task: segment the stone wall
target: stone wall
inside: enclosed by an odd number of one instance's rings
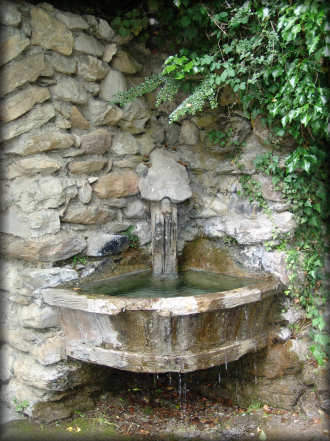
[[[66,359],[58,311],[44,304],[40,290],[74,280],[93,271],[97,263],[78,267],[62,263],[80,253],[89,256],[101,256],[114,248],[109,245],[133,224],[141,246],[150,252],[151,231],[149,207],[139,196],[138,181],[148,170],[150,153],[157,147],[171,151],[176,159],[187,167],[194,197],[179,206],[179,253],[183,251],[185,243],[201,237],[212,239],[218,245],[225,245],[234,263],[255,271],[271,273],[285,283],[287,279],[283,253],[266,251],[264,243],[272,238],[274,229],[281,233],[291,232],[295,226],[292,213],[270,181],[255,172],[254,160],[259,153],[271,151],[276,143],[258,120],[251,122],[239,112],[228,114],[227,106],[235,101],[235,96],[226,90],[221,97],[221,107],[215,112],[205,112],[199,116],[169,126],[167,116],[175,103],[155,108],[155,98],[152,94],[120,108],[109,103],[114,94],[138,83],[148,74],[158,72],[166,54],[151,55],[147,48],[119,38],[105,20],[89,15],[80,16],[58,10],[46,3],[33,6],[27,3],[1,1],[1,27],[1,152],[2,170],[1,245],[3,253],[2,307],[3,399],[13,406],[13,399],[28,402],[27,414],[43,419],[58,418],[69,415],[81,396],[90,397],[95,389],[95,369]],[[249,174],[261,182],[263,193],[273,213],[271,218],[241,195],[239,179],[242,174]],[[209,142],[208,134],[214,128],[231,134],[225,147]],[[277,150],[283,158],[290,146],[289,141],[287,147]],[[238,155],[237,145],[245,146]],[[52,417],[46,409],[52,408]]]

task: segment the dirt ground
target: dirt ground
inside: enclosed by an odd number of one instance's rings
[[[167,375],[153,376],[153,381],[143,381],[137,376],[129,376],[112,386],[111,391],[105,391],[97,401],[95,409],[87,412],[75,411],[75,415],[70,420],[56,421],[48,425],[38,424],[28,420],[13,421],[2,426],[2,437],[3,441],[20,440],[93,440],[121,440],[125,441],[142,440],[176,441],[187,440],[202,441],[217,440],[226,441],[263,440],[276,441],[325,441],[329,439],[329,417],[321,409],[317,417],[309,418],[301,412],[272,408],[264,403],[254,402],[246,409],[240,408],[229,400],[219,398],[212,400],[191,389],[191,384],[184,382],[178,374],[173,378]]]

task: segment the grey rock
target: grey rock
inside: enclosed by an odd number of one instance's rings
[[[0,95],[1,97],[12,91],[18,87],[22,86],[28,82],[34,82],[41,74],[45,66],[44,61],[44,57],[43,53],[38,52],[25,55],[22,59],[15,61],[15,60],[8,64],[2,68],[0,90]]]
[[[112,67],[117,70],[125,74],[134,74],[142,70],[142,66],[138,63],[134,59],[128,52],[122,50],[118,50],[112,60]]]
[[[89,256],[98,256],[113,255],[118,254],[128,248],[128,237],[124,235],[117,235],[102,233],[95,233],[89,237],[87,241],[87,247],[86,254]]]
[[[76,174],[91,174],[99,171],[103,169],[107,163],[107,159],[94,158],[96,159],[90,159],[86,161],[74,161],[70,163],[68,167],[71,173]]]
[[[137,235],[139,239],[139,245],[141,246],[145,246],[151,243],[152,237],[151,228],[151,224],[149,220],[149,222],[143,221],[145,222],[136,222],[134,225],[134,229],[133,234]]]
[[[109,63],[112,59],[115,54],[116,54],[117,50],[117,45],[113,43],[106,46],[105,49],[103,57],[103,61]]]
[[[56,86],[51,87],[51,91],[54,98],[79,104],[83,104],[88,102],[88,96],[85,89],[79,82],[72,78],[68,77],[63,77]]]
[[[52,210],[45,210],[35,211],[29,214],[26,214],[14,207],[10,207],[2,216],[1,231],[5,233],[29,239],[41,236],[47,234],[54,234],[60,231],[60,221],[58,213]]]
[[[79,199],[83,204],[87,204],[91,201],[92,197],[92,188],[90,184],[86,180],[80,188],[78,194]]]
[[[80,32],[75,38],[74,43],[74,49],[80,52],[99,57],[102,57],[103,55],[104,50],[104,46],[97,40],[93,37],[84,33]]]
[[[72,53],[73,45],[73,36],[70,30],[61,22],[50,15],[43,9],[34,6],[31,11],[32,37],[30,42],[34,45],[38,45],[47,49],[50,49],[68,56]]]
[[[87,118],[96,126],[105,125],[116,125],[121,118],[122,118],[123,112],[120,108],[114,105],[107,104],[103,101],[93,99],[89,99],[87,108],[85,113]]]
[[[122,168],[130,168],[134,169],[141,161],[141,157],[139,156],[130,156],[130,157],[119,160],[115,160],[113,163],[114,168],[115,167]]]
[[[3,35],[6,31],[4,33],[2,28],[0,33],[2,33],[0,43],[1,57],[0,61],[0,65],[4,65],[15,58],[24,51],[25,48],[29,46],[30,40],[26,38],[24,34],[20,32],[14,33],[7,33],[7,35]]]
[[[2,0],[1,5],[0,19],[0,23],[7,26],[17,26],[20,24],[21,20],[21,14],[17,8],[16,5],[11,2],[3,0]]]
[[[137,199],[137,200],[129,202],[126,208],[124,208],[123,213],[125,217],[129,219],[133,218],[137,219],[141,219],[145,218],[146,214],[146,205],[141,200]]]
[[[136,170],[136,174],[140,177],[145,177],[147,174],[149,169],[148,168],[144,163],[141,163],[137,165]]]
[[[60,11],[56,13],[56,18],[66,25],[68,29],[75,30],[84,30],[89,28],[88,24],[80,15],[74,14],[70,12],[64,12]]]
[[[152,167],[150,168],[146,177],[140,178],[139,185],[141,196],[144,199],[152,201],[160,201],[164,198],[169,198],[175,203],[181,202],[188,199],[192,196],[188,175],[185,167],[176,162],[175,158],[172,153],[161,149],[156,149],[151,154]]]
[[[1,247],[3,254],[10,258],[21,259],[32,262],[53,262],[65,260],[83,251],[86,246],[85,240],[79,237],[61,233],[51,236],[40,238],[37,240],[28,240],[7,235],[2,238]]]
[[[74,269],[62,267],[52,267],[54,268],[36,269],[29,269],[24,271],[24,282],[30,286],[33,290],[45,288],[49,287],[53,287],[75,280],[79,277],[78,273]]]
[[[109,220],[113,219],[115,217],[115,213],[114,213],[109,210],[105,210],[95,206],[87,206],[89,207],[81,206],[77,206],[73,207],[70,207],[66,210],[65,215],[61,218],[62,222],[66,222],[74,224],[91,225],[98,225],[103,224]]]
[[[55,117],[55,110],[52,104],[45,104],[36,106],[26,115],[18,119],[19,120],[12,121],[2,126],[2,130],[0,136],[0,141],[10,140],[10,139],[18,136],[29,131],[42,126],[50,120]]]
[[[111,101],[117,93],[125,91],[127,88],[127,83],[125,78],[123,74],[113,69],[111,69],[105,78],[102,82],[99,97],[106,101]]]
[[[140,149],[140,146],[138,142],[135,137],[130,134],[126,132],[118,132],[114,137],[112,145],[112,151],[118,155],[123,155],[130,154],[130,155],[138,153]]]
[[[32,109],[35,104],[43,102],[50,98],[50,94],[48,89],[34,86],[28,86],[28,87],[15,94],[8,95],[2,100],[1,111],[0,113],[2,122],[8,122],[18,118],[27,112]]]
[[[45,174],[50,174],[55,172],[59,170],[62,166],[62,162],[58,159],[52,158],[46,155],[38,155],[31,157],[18,160],[9,166],[5,174],[10,180],[19,176],[29,176],[34,175],[38,173]]]
[[[109,149],[112,143],[112,134],[108,130],[104,129],[97,129],[81,137],[81,148],[85,153],[92,154],[101,154],[106,153]]]
[[[151,116],[151,114],[145,103],[143,99],[137,99],[123,106],[123,114],[121,119],[118,124],[122,129],[128,131],[133,134],[139,134],[145,132],[145,127]]]
[[[16,139],[7,143],[5,149],[6,153],[12,153],[24,156],[37,153],[48,151],[66,149],[70,147],[74,144],[74,140],[73,136],[58,130],[54,130],[54,128],[48,128],[46,129],[32,130],[30,133],[22,135],[19,139]]]
[[[76,71],[76,65],[77,63],[75,58],[73,57],[65,56],[55,52],[51,52],[51,53],[45,55],[46,61],[46,62],[50,64],[54,70],[61,73],[70,74],[74,74]]]
[[[106,20],[102,19],[99,19],[98,22],[97,26],[95,28],[95,35],[99,38],[109,42],[110,41],[112,40],[115,35],[115,33]]]
[[[40,307],[34,303],[30,305],[22,308],[21,312],[19,317],[23,327],[30,328],[40,329],[44,329],[59,326],[59,313],[55,308],[48,306],[44,307]]]
[[[145,133],[145,134],[138,136],[137,139],[139,143],[140,147],[140,151],[141,155],[150,155],[150,154],[153,150],[155,147],[155,142],[153,138],[149,133]]]
[[[189,120],[185,120],[182,124],[181,129],[179,141],[182,144],[193,145],[198,143],[199,141],[199,130],[197,126]]]
[[[78,67],[77,71],[78,75],[82,76],[85,80],[90,81],[96,81],[101,80],[105,77],[109,70],[108,65],[95,57],[88,55],[84,56],[78,56]]]

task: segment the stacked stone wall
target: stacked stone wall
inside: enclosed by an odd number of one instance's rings
[[[81,253],[88,257],[98,255],[95,244],[101,249],[115,236],[133,226],[142,248],[150,250],[151,232],[149,206],[139,197],[138,180],[147,173],[149,154],[156,148],[167,148],[180,163],[187,167],[193,192],[191,200],[179,206],[179,253],[186,243],[200,237],[231,245],[230,252],[234,261],[255,271],[270,272],[285,283],[287,279],[283,252],[267,252],[264,243],[272,238],[274,231],[286,234],[296,226],[288,206],[266,178],[256,174],[254,160],[258,154],[272,150],[276,143],[258,119],[252,123],[239,112],[228,113],[228,107],[236,98],[226,90],[222,95],[219,109],[169,126],[167,116],[175,103],[155,108],[155,98],[152,93],[121,108],[110,103],[114,94],[140,82],[148,74],[158,72],[166,54],[158,54],[153,57],[148,49],[119,37],[105,20],[89,15],[79,15],[58,10],[46,2],[35,6],[25,2],[1,1],[1,136],[1,245],[3,257],[1,298],[2,302],[3,399],[8,403],[28,401],[27,414],[46,419],[52,418],[43,409],[42,402],[52,406],[54,419],[68,415],[76,403],[74,397],[80,394],[89,397],[95,389],[95,375],[91,368],[66,358],[58,311],[43,303],[42,289],[77,279],[93,270],[89,268],[80,270],[62,262]],[[268,202],[273,214],[271,219],[240,193],[239,177],[248,173],[262,184],[263,195]],[[231,134],[225,147],[210,143],[207,133],[215,129]],[[284,158],[290,146],[289,142],[278,154]],[[237,145],[245,146],[237,156]]]

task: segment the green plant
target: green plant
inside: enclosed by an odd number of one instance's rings
[[[27,400],[19,401],[15,396],[13,399],[13,403],[15,404],[15,408],[16,412],[23,413],[25,409],[29,406],[29,402]]]
[[[133,9],[126,12],[121,15],[117,16],[116,18],[111,21],[111,25],[118,34],[123,37],[134,36],[138,36],[143,30],[147,28],[148,24],[148,19],[145,13],[142,9]]]
[[[79,263],[83,265],[86,265],[87,261],[87,258],[84,256],[79,254],[74,256],[73,255],[72,262],[73,266],[75,266],[79,264]]]
[[[255,400],[257,401],[251,401],[251,402],[248,407],[247,410],[248,413],[252,412],[252,411],[261,409],[263,406],[263,404],[259,401]]]
[[[138,248],[139,244],[139,239],[137,235],[135,234],[133,234],[135,227],[132,225],[128,227],[122,234],[126,235],[128,237],[129,245],[130,248]]]

